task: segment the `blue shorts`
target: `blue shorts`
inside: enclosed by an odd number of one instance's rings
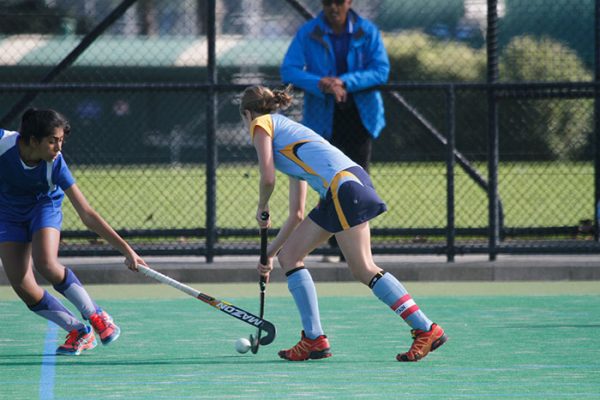
[[[309,217],[318,225],[329,232],[334,233],[342,231],[361,224],[374,218],[387,210],[386,204],[377,194],[369,176],[362,168],[357,166],[349,168],[338,173],[334,178],[326,195],[326,199],[321,199],[316,207],[309,213]]]
[[[31,242],[33,234],[37,231],[43,228],[54,228],[60,231],[62,224],[63,216],[61,208],[54,205],[52,201],[48,200],[37,204],[23,219],[5,218],[0,215],[0,242],[17,242],[26,243]]]

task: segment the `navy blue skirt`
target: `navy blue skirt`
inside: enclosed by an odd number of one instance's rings
[[[374,218],[387,210],[386,204],[376,193],[369,175],[358,165],[339,172],[334,178],[327,192],[325,199],[321,199],[316,207],[309,213],[309,217],[318,225],[329,232],[336,233],[361,224]]]

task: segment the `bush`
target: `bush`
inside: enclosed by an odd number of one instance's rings
[[[578,159],[589,146],[592,128],[592,100],[545,99],[541,100],[519,100],[512,99],[500,101],[500,149],[503,159]],[[390,81],[433,82],[484,82],[486,74],[486,50],[479,50],[458,42],[437,40],[421,32],[411,31],[392,36],[388,34],[384,37],[391,63]],[[564,45],[548,38],[536,39],[529,37],[514,38],[500,54],[500,80],[505,82],[550,81],[590,81],[592,76],[576,53]],[[394,101],[386,95],[386,115],[388,128],[376,143],[376,159],[440,159],[444,154],[439,142],[430,135],[403,109]],[[456,123],[457,147],[472,160],[485,159],[487,152],[487,95],[485,91],[460,90],[456,98]],[[442,133],[445,128],[446,122],[444,94],[439,91],[405,91],[401,94]]]
[[[479,81],[485,79],[486,58],[485,50],[478,50],[460,42],[439,40],[417,31],[410,31],[401,34],[393,35],[386,35],[384,39],[390,60],[391,66],[390,81],[456,81],[460,82]]]
[[[546,100],[511,100],[501,102],[501,131],[504,135],[503,141],[503,150],[512,154],[522,153],[523,143],[529,143],[532,147],[527,150],[549,159],[574,159],[580,156],[590,141],[592,129],[593,105],[592,100],[544,99]],[[592,74],[586,68],[583,62],[575,52],[563,44],[548,38],[536,38],[526,36],[513,39],[503,50],[499,67],[502,81],[515,82],[546,81],[550,82],[565,81],[592,81]]]
[[[391,64],[390,81],[431,82],[480,82],[485,79],[486,56],[484,50],[475,49],[463,43],[437,39],[419,31],[409,31],[394,35],[386,35],[384,39]],[[376,159],[389,161],[398,160],[436,160],[444,158],[444,150],[439,141],[423,129],[405,109],[401,107],[390,96],[385,96],[386,107],[387,129],[375,143],[374,155]],[[482,115],[485,119],[485,92],[462,91],[457,94],[457,142],[462,151],[468,152],[485,153],[485,142],[469,140],[485,130],[485,123],[480,124]],[[445,93],[437,91],[403,91],[401,95],[443,134],[446,124]]]
[[[514,0],[506,0],[506,15],[499,20],[500,43],[503,47],[515,39],[523,36],[542,37],[549,37],[564,44],[575,51],[589,67],[593,67],[594,61],[594,16],[595,0],[554,0],[550,1]]]

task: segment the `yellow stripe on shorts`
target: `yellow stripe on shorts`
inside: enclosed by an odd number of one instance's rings
[[[337,216],[344,231],[350,227],[344,214],[338,197],[338,190],[340,185],[340,181],[344,181],[342,183],[348,180],[356,181],[362,185],[362,182],[353,174],[347,171],[342,171],[336,174],[331,183],[330,189],[332,194],[332,197]]]

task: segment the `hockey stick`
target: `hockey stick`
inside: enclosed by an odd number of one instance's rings
[[[168,285],[193,297],[241,321],[256,327],[261,331],[265,331],[265,335],[260,340],[260,344],[265,345],[272,343],[276,335],[276,328],[272,323],[256,316],[226,301],[220,300],[203,293],[156,271],[148,267],[141,265],[136,266],[140,272],[146,276]]]
[[[260,259],[260,264],[266,265],[268,261],[267,252],[268,230],[267,228],[262,228],[260,231],[261,236]],[[262,319],[264,315],[265,294],[267,279],[265,276],[261,275],[259,280],[260,298],[260,318]],[[250,334],[251,350],[254,355],[258,352],[259,346],[261,342],[261,332],[262,328],[260,326],[257,330],[256,337]],[[268,212],[263,212],[260,219],[268,220],[269,216]]]

